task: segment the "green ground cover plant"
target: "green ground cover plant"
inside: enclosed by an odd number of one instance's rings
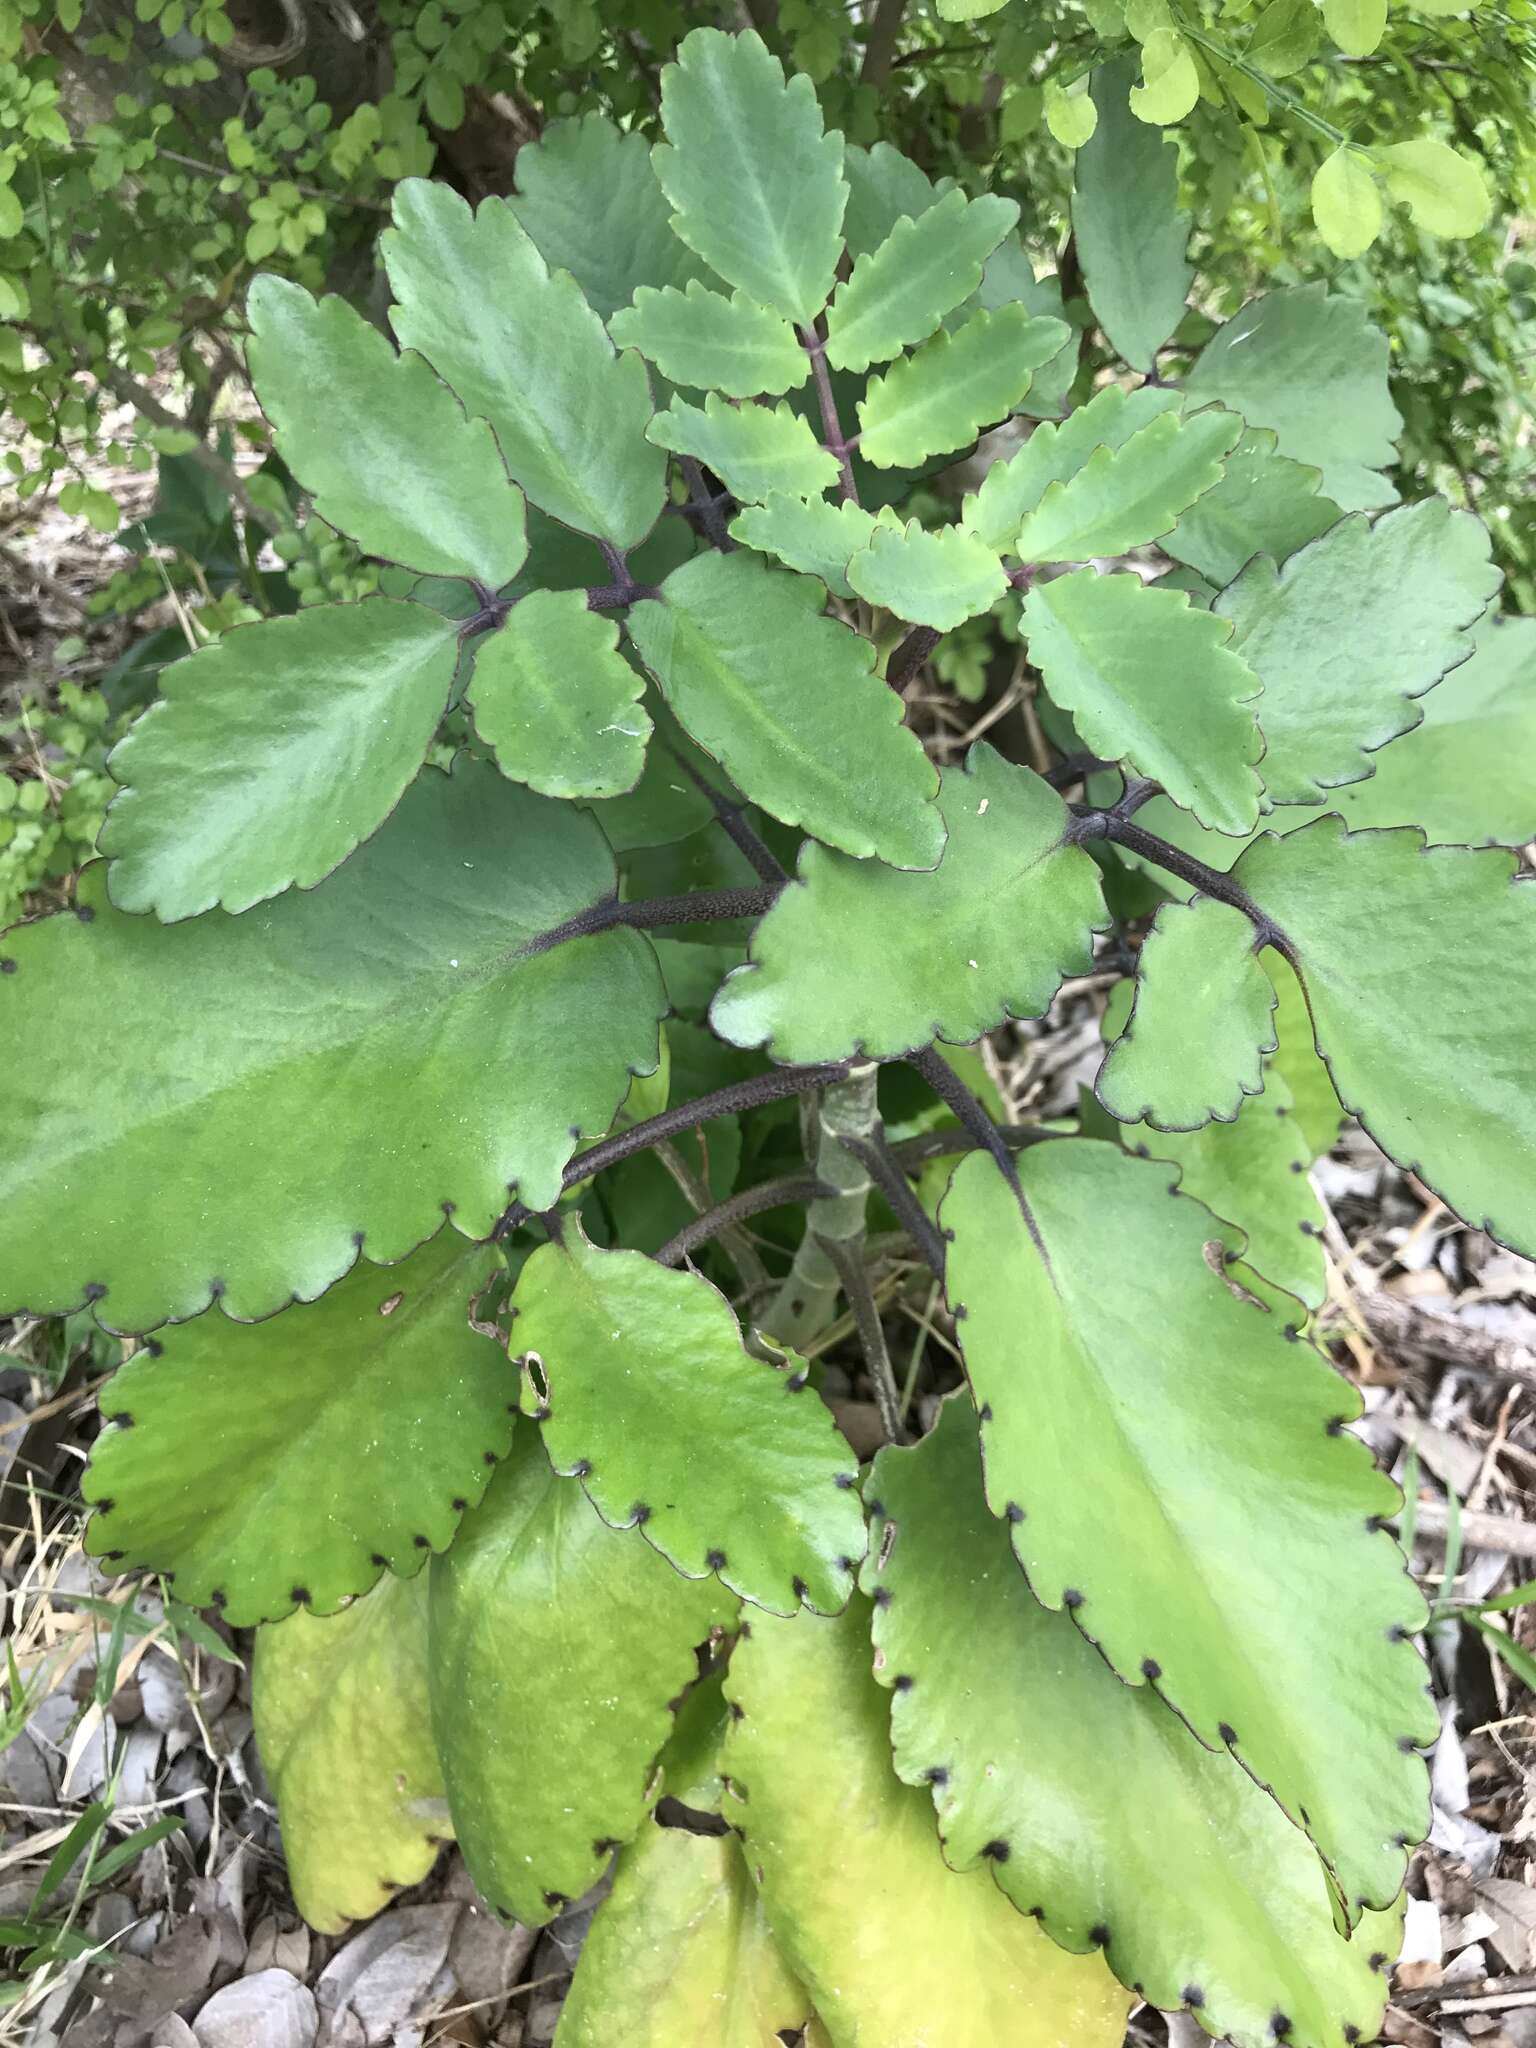
[[[1115,2048],[1133,1995],[1241,2044],[1336,2048],[1375,2036],[1438,1725],[1414,1641],[1426,1612],[1391,1531],[1401,1500],[1350,1430],[1360,1402],[1308,1334],[1325,1275],[1309,1167],[1350,1112],[1462,1217],[1536,1255],[1536,899],[1513,851],[1531,838],[1532,625],[1504,617],[1488,531],[1464,506],[1399,496],[1387,343],[1355,295],[1281,283],[1190,338],[1191,266],[1174,143],[1132,112],[1126,62],[1099,68],[1070,198],[1080,289],[1029,260],[1016,204],[844,135],[755,33],[702,28],[659,73],[659,142],[588,113],[544,131],[508,200],[404,179],[382,238],[392,342],[343,299],[267,273],[248,292],[249,371],[278,460],[378,576],[372,594],[239,624],[171,668],[106,760],[115,791],[73,905],[0,938],[0,1011],[9,1041],[90,1044],[93,1061],[21,1068],[0,1184],[0,1310],[93,1315],[130,1340],[85,1483],[93,1553],[258,1633],[255,1713],[302,1911],[322,1929],[377,1910],[455,1835],[489,1904],[540,1925],[615,1870],[561,2024],[560,2043],[1056,2043]],[[1038,1017],[1096,958],[1125,964],[1094,1089],[1071,1121],[1008,1122],[971,1047],[1005,1020]],[[1041,773],[981,739],[939,771],[902,693],[980,620],[1028,653],[1056,760]],[[886,1343],[878,1290],[894,1244],[943,1290],[965,1372],[919,1441]],[[843,1313],[859,1340],[885,1443],[863,1467],[819,1393],[821,1339]],[[956,497],[935,480],[984,436],[991,463]],[[1134,959],[1123,942],[1132,900],[1156,912]]]

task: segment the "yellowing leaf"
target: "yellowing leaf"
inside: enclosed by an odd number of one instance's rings
[[[1363,254],[1377,238],[1383,221],[1383,207],[1375,179],[1362,153],[1350,147],[1340,147],[1322,163],[1312,181],[1311,199],[1314,221],[1327,247],[1340,258],[1350,258]]]
[[[1482,165],[1433,137],[1384,147],[1376,153],[1386,168],[1387,185],[1392,197],[1406,204],[1416,225],[1428,232],[1446,237],[1465,237],[1477,233],[1488,221],[1492,201]]]
[[[1054,139],[1065,147],[1079,149],[1093,134],[1097,125],[1097,110],[1090,95],[1086,90],[1070,94],[1053,80],[1046,82],[1044,90],[1044,110],[1046,123]]]
[[[1200,91],[1199,75],[1190,48],[1174,29],[1157,29],[1142,47],[1142,84],[1129,90],[1130,111],[1140,120],[1154,125],[1170,125],[1183,119],[1197,103]]]

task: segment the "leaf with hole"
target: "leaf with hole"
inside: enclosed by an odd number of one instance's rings
[[[1184,388],[1191,403],[1218,403],[1241,414],[1250,426],[1273,430],[1280,453],[1321,470],[1323,492],[1346,512],[1395,504],[1398,493],[1381,471],[1397,462],[1396,441],[1403,423],[1388,391],[1388,338],[1370,323],[1359,299],[1329,295],[1321,283],[1276,289],[1247,305],[1211,337],[1189,372]]]
[[[847,281],[840,285],[828,309],[826,355],[833,368],[863,373],[875,362],[887,362],[932,334],[946,315],[978,290],[987,260],[1019,220],[1016,202],[988,194],[970,200],[956,187],[916,217],[901,216],[876,250],[858,257]]]
[[[478,644],[466,696],[478,734],[491,749],[503,774],[549,797],[608,799],[633,789],[641,774],[652,723],[640,705],[645,679],[618,651],[619,633],[615,620],[589,611],[584,592],[534,591],[521,598],[501,627]]]
[[[860,859],[873,855],[901,867],[932,868],[944,845],[944,824],[936,804],[937,777],[915,735],[902,724],[902,700],[874,674],[871,644],[820,613],[826,594],[819,582],[770,568],[752,555],[703,553],[667,578],[659,599],[636,603],[627,618],[629,636],[681,723],[749,799],[786,824],[797,825]]]
[[[1423,1603],[1381,1521],[1395,1511],[1396,1490],[1341,1427],[1360,1412],[1359,1396],[1305,1342],[1287,1342],[1273,1317],[1235,1297],[1206,1260],[1211,1214],[1169,1186],[1166,1167],[1080,1140],[1032,1147],[1019,1161],[1020,1194],[985,1154],[961,1161],[939,1211],[950,1241],[946,1284],[981,1421],[988,1505],[1005,1520],[1035,1596],[1052,1611],[1065,1609],[1128,1684],[1151,1681],[1205,1745],[1227,1748],[1313,1838],[1332,1873],[1340,1912],[1388,1906],[1402,1885],[1406,1845],[1420,1839],[1426,1821],[1427,1779],[1414,1747],[1434,1742],[1438,1724],[1408,1632],[1422,1623]],[[1094,1248],[1113,1243],[1118,1286],[1102,1286]],[[1086,1459],[1095,1474],[1091,1490],[1079,1483]]]
[[[252,1666],[252,1706],[261,1758],[277,1804],[284,1858],[294,1899],[305,1920],[322,1933],[340,1934],[348,1921],[370,1919],[429,1873],[451,1831],[442,1777],[431,1734],[428,1696],[427,1577],[404,1580],[386,1574],[373,1589],[335,1615],[321,1618],[302,1611],[257,1633]]]
[[[396,300],[391,319],[402,347],[417,350],[450,386],[471,416],[489,421],[508,471],[534,504],[574,530],[628,549],[644,538],[663,508],[666,458],[643,438],[653,408],[645,368],[637,354],[618,353],[569,272],[550,269],[507,202],[492,196],[474,210],[446,184],[411,178],[394,188],[392,225],[379,242]]]
[[[706,27],[690,33],[662,74],[662,123],[667,139],[653,150],[654,173],[673,208],[672,227],[726,282],[802,326],[816,318],[831,292],[842,244],[841,227],[848,189],[842,175],[843,139],[839,132],[826,133],[812,80],[801,73],[786,81],[780,64],[753,29],[732,35]]]
[[[1163,904],[1141,952],[1131,1016],[1106,1057],[1096,1084],[1099,1100],[1112,1116],[1129,1124],[1145,1119],[1161,1130],[1192,1131],[1216,1119],[1230,1124],[1245,1099],[1263,1087],[1263,1056],[1278,1047],[1273,1029],[1274,991],[1256,954],[1254,925],[1243,911],[1209,897],[1199,897],[1191,904]]]
[[[932,874],[904,874],[808,844],[801,851],[798,875],[754,932],[748,965],[729,976],[711,1008],[711,1025],[732,1044],[766,1047],[776,1060],[806,1062],[852,1056],[895,1057],[939,1039],[967,1045],[1007,1017],[1039,1016],[1067,975],[1087,970],[1093,933],[1107,921],[1096,866],[1069,841],[1066,805],[1042,780],[978,742],[963,767],[945,769],[940,802],[949,836],[942,862]]]
[[[860,1596],[839,1620],[758,1618],[734,1651],[724,1687],[735,1712],[724,1741],[725,1816],[737,1828],[779,1948],[813,1999],[832,2048],[869,2048],[899,2041],[942,2041],[947,2048],[1060,2048],[1120,2048],[1129,2003],[1098,1957],[1068,1957],[999,1894],[983,1871],[958,1874],[944,1865],[927,1798],[892,1776],[885,1698],[870,1674],[869,1605]]]
[[[1129,102],[1137,68],[1134,56],[1098,67],[1090,84],[1097,123],[1074,159],[1070,220],[1093,314],[1113,346],[1133,368],[1147,372],[1181,320],[1194,272],[1185,255],[1191,229],[1190,217],[1178,208],[1178,146],[1132,112]]]
[[[603,1523],[579,1486],[553,1474],[536,1430],[523,1423],[510,1455],[449,1554],[433,1563],[429,1592],[429,1677],[432,1723],[459,1845],[476,1888],[491,1905],[528,1925],[542,1925],[593,1887],[615,1849],[635,1835],[660,1789],[654,1761],[671,1733],[673,1703],[696,1674],[695,1648],[732,1618],[736,1604],[715,1580],[684,1580],[634,1531],[617,1531]]]
[[[88,1532],[90,1549],[121,1572],[144,1568],[175,1574],[177,1596],[192,1607],[216,1606],[235,1627],[279,1618],[301,1605],[327,1615],[390,1569],[409,1576],[454,1539],[465,1505],[479,1498],[491,1464],[509,1445],[516,1381],[494,1343],[469,1327],[469,1304],[500,1268],[495,1252],[447,1229],[400,1264],[379,1266],[364,1258],[319,1300],[256,1324],[237,1324],[215,1310],[168,1330],[119,1370],[102,1396],[109,1427],[98,1437],[82,1491],[95,1508]],[[443,1398],[424,1403],[419,1390],[429,1379]]]
[[[1023,634],[1053,703],[1070,713],[1084,744],[1105,759],[1127,761],[1141,774],[1162,783],[1170,799],[1217,832],[1251,833],[1259,816],[1262,741],[1255,714],[1260,680],[1234,648],[1228,623],[1192,606],[1186,594],[1144,585],[1133,573],[1102,575],[1087,567],[1032,587],[1021,612]]]
[[[494,592],[513,579],[527,555],[521,494],[508,480],[493,431],[484,419],[469,419],[420,355],[396,354],[385,337],[340,297],[315,300],[301,286],[268,274],[254,280],[247,304],[252,333],[246,356],[256,394],[273,427],[277,450],[314,498],[314,511],[369,553],[432,575],[472,577]],[[402,476],[412,479],[409,491],[399,489]]]
[[[557,1471],[576,1476],[606,1521],[619,1528],[642,1524],[645,1539],[690,1579],[716,1574],[734,1593],[772,1611],[791,1613],[803,1602],[824,1613],[843,1607],[866,1542],[851,1453],[793,1353],[770,1363],[746,1353],[735,1315],[723,1297],[699,1274],[660,1267],[641,1252],[599,1250],[572,1220],[561,1241],[538,1249],[521,1270],[515,1296],[514,1347],[527,1355],[546,1446]]]
[[[1109,385],[1059,423],[1041,422],[1014,455],[991,466],[978,489],[964,498],[960,523],[999,550],[1011,553],[1020,527],[1054,485],[1070,483],[1099,448],[1119,449],[1157,419],[1180,408],[1179,394],[1147,385],[1133,391]]]
[[[1170,531],[1183,511],[1222,479],[1224,461],[1243,428],[1238,416],[1214,407],[1190,414],[1164,412],[1117,447],[1099,447],[1069,479],[1049,484],[1038,505],[1027,514],[1010,550],[1030,563],[1074,561],[1125,553]]]
[[[112,901],[125,912],[150,911],[169,924],[215,907],[240,913],[291,888],[313,889],[384,823],[419,770],[448,702],[460,658],[454,623],[420,605],[373,596],[359,605],[322,606],[235,630],[163,672],[158,697],[114,749],[108,766],[121,786],[100,834]]]
[[[1417,1174],[1460,1213],[1514,1249],[1536,1256],[1536,1213],[1529,1164],[1536,1138],[1536,1100],[1529,1085],[1536,992],[1536,894],[1515,880],[1518,864],[1506,851],[1426,847],[1417,828],[1350,833],[1338,817],[1324,816],[1283,838],[1264,834],[1243,854],[1234,876],[1278,927],[1305,994],[1318,1044],[1341,1100],[1399,1164]]]
[[[966,446],[983,427],[1004,419],[1026,394],[1034,372],[1056,355],[1069,335],[1063,322],[1031,314],[1022,304],[1010,304],[993,313],[978,312],[953,333],[941,332],[868,385],[858,407],[859,451],[864,460],[879,467],[911,467]]]
[[[612,337],[621,348],[637,347],[671,382],[742,398],[781,393],[804,383],[810,374],[810,358],[785,317],[738,292],[728,297],[692,279],[685,289],[640,287],[632,305],[616,313],[609,324]]]
[[[78,1037],[96,1048],[89,1066],[37,1062],[12,1090],[0,1200],[0,1263],[8,1305],[55,1313],[91,1299],[110,1328],[139,1331],[196,1314],[218,1297],[226,1314],[251,1321],[320,1294],[354,1264],[359,1244],[380,1263],[398,1259],[438,1229],[446,1208],[465,1235],[487,1237],[514,1190],[536,1208],[554,1201],[579,1132],[602,1132],[635,1072],[652,1069],[666,996],[650,945],[635,931],[612,930],[541,948],[543,935],[614,891],[613,857],[589,815],[517,788],[488,765],[460,758],[452,774],[426,769],[384,830],[320,888],[233,918],[209,917],[170,927],[113,910],[95,866],[82,878],[80,907],[8,935],[0,984],[6,1038]],[[74,1207],[71,1233],[56,1229],[62,1191]]]
[[[652,420],[647,434],[658,447],[692,458],[714,471],[738,500],[760,500],[775,492],[813,498],[838,482],[837,459],[819,444],[807,420],[784,401],[773,407],[750,403],[737,406],[711,392],[700,409],[677,398]]]
[[[964,1873],[986,1863],[1000,1891],[1069,1952],[1102,1951],[1114,1972],[1155,2007],[1193,2009],[1204,2028],[1245,2048],[1329,2048],[1377,2033],[1388,1987],[1372,1953],[1396,1954],[1402,1909],[1370,1916],[1349,1942],[1336,1932],[1313,1850],[1264,1791],[1199,1743],[1151,1689],[1123,1686],[1066,1616],[1039,1606],[1010,1555],[1007,1529],[985,1511],[975,1416],[962,1394],[943,1402],[935,1430],[913,1450],[882,1449],[869,1481],[884,1510],[862,1581],[875,1602],[872,1628],[878,1681],[891,1692],[891,1739],[898,1776],[931,1793],[947,1862]]]
[[[959,526],[926,529],[915,518],[903,526],[875,523],[866,546],[852,557],[847,567],[847,580],[858,595],[891,611],[896,618],[947,632],[991,608],[1008,590],[1008,581],[997,553]]]
[[[1472,514],[1451,510],[1443,499],[1428,499],[1384,514],[1373,524],[1359,513],[1339,523],[1278,568],[1268,556],[1256,559],[1216,601],[1215,615],[1233,624],[1232,644],[1263,685],[1259,714],[1267,744],[1262,769],[1269,805],[1317,802],[1330,787],[1369,775],[1375,751],[1419,723],[1414,702],[1474,652],[1473,631],[1500,584],[1487,531]]]

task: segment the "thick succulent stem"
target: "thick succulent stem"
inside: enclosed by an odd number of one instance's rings
[[[761,1321],[764,1333],[782,1343],[801,1349],[833,1320],[842,1285],[839,1267],[824,1247],[829,1241],[861,1257],[867,1199],[872,1183],[863,1163],[841,1143],[844,1135],[867,1139],[877,1126],[877,1064],[868,1062],[852,1067],[845,1078],[831,1083],[820,1095],[811,1123],[814,1134],[813,1168],[818,1179],[833,1192],[814,1200],[807,1213],[806,1227],[790,1271]]]

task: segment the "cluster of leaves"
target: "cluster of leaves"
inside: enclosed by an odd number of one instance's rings
[[[508,203],[407,180],[383,241],[399,350],[343,301],[267,276],[249,294],[250,370],[280,454],[326,523],[381,565],[379,593],[242,626],[176,667],[108,761],[118,787],[74,908],[4,938],[0,1006],[16,1038],[91,1032],[94,1070],[21,1074],[0,1191],[0,1307],[94,1314],[143,1342],[111,1383],[87,1482],[93,1550],[261,1632],[256,1706],[300,1900],[319,1926],[374,1910],[454,1832],[488,1901],[537,1924],[619,1864],[562,2026],[562,2042],[692,2038],[727,2006],[743,2043],[809,2024],[812,2040],[1120,2038],[1131,1990],[1240,2043],[1340,2048],[1375,2031],[1436,1725],[1411,1637],[1424,1612],[1388,1530],[1398,1496],[1347,1430],[1359,1405],[1305,1333],[1324,1283],[1307,1167],[1349,1108],[1460,1213],[1530,1251],[1535,897],[1508,850],[1530,837],[1531,636],[1496,620],[1487,533],[1441,500],[1397,504],[1386,345],[1355,302],[1313,285],[1273,290],[1215,330],[1177,383],[1126,376],[1072,408],[1080,334],[1024,252],[1013,201],[951,189],[890,148],[851,145],[756,36],[698,29],[660,75],[661,143],[589,115],[545,132]],[[1173,144],[1132,111],[1120,62],[1091,82],[1099,122],[1074,163],[1073,238],[1093,322],[1132,372],[1151,373],[1184,321],[1191,280]],[[1075,1125],[999,1127],[955,1053],[1089,966],[1125,861],[1156,875],[1163,902]],[[979,743],[940,776],[905,720],[901,692],[956,629],[1005,615],[1066,758],[1046,777]],[[873,1187],[949,1302],[967,1379],[914,1446],[884,1347],[864,1223]],[[857,1326],[889,1442],[864,1475],[818,1394],[812,1350],[842,1298]],[[1011,449],[961,502],[900,500],[999,425]],[[805,1232],[777,1286],[739,1225],[801,1205]],[[655,1151],[698,1209],[662,1240],[640,1172]],[[884,1132],[902,1077],[934,1099],[911,1141]],[[1177,566],[1156,580],[1095,565],[1155,541]],[[779,1173],[800,1099],[810,1155]],[[734,1303],[700,1268],[735,1263]]]

